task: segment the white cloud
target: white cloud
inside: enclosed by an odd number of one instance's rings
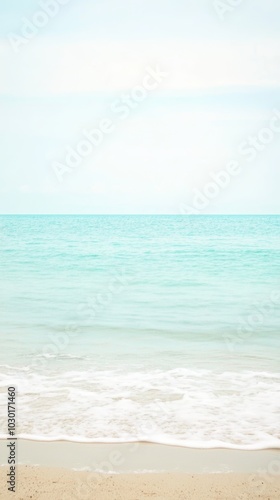
[[[207,43],[165,42],[158,43],[138,42],[125,43],[121,42],[68,42],[39,40],[23,49],[18,55],[13,54],[7,44],[0,46],[1,65],[4,71],[0,83],[0,92],[15,95],[34,96],[44,94],[59,94],[91,92],[99,91],[106,92],[120,91],[141,83],[147,66],[157,64],[169,73],[169,77],[163,82],[162,89],[174,91],[230,86],[275,85],[280,83],[279,61],[280,57],[280,44],[273,41],[262,44],[261,48],[250,42],[235,44],[211,42]]]

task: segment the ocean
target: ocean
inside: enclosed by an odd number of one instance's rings
[[[280,407],[279,339],[280,321],[280,216],[77,216],[0,216],[0,324],[1,346],[0,360],[1,438],[6,438],[6,411],[7,387],[17,387],[17,436],[23,438],[88,442],[119,442],[144,441],[198,448],[266,449],[280,447],[279,413]]]

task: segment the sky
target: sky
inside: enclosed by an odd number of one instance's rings
[[[280,0],[132,0],[14,0],[0,4],[0,59],[1,67],[0,90],[1,137],[0,156],[0,213],[35,214],[75,213],[238,214],[280,214],[279,180],[280,124]]]

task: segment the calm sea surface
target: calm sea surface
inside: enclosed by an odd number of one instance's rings
[[[6,387],[16,385],[18,393],[18,434],[24,437],[102,442],[141,440],[205,448],[219,446],[242,448],[280,447],[279,415],[280,407],[279,343],[280,315],[280,216],[0,216],[0,328],[1,350],[0,357],[1,437],[5,437],[6,403]]]

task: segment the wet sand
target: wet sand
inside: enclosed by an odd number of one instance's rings
[[[1,461],[0,476],[0,499],[41,500],[94,500],[139,500],[149,498],[155,500],[222,499],[249,500],[262,499],[280,499],[280,450],[247,451],[218,449],[204,450],[187,449],[178,447],[139,443],[121,444],[93,444],[62,442],[45,442],[18,440],[17,447],[17,460],[16,479],[17,489],[15,494],[8,491],[6,458],[7,453],[5,440],[0,442]]]

